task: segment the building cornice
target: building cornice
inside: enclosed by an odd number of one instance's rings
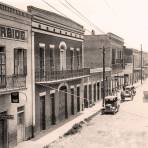
[[[31,15],[28,13],[24,11],[9,5],[5,4],[1,2],[0,3],[0,10],[11,14],[12,16],[12,14],[18,16],[20,16],[26,18],[31,18]]]

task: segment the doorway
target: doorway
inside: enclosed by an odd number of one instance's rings
[[[80,112],[80,87],[77,87],[77,112]]]
[[[51,123],[53,126],[56,122],[55,111],[55,94],[53,92],[51,95],[50,93],[51,106]]]
[[[17,110],[17,141],[18,143],[23,141],[24,140],[25,132],[25,125],[24,120],[25,122],[24,117],[24,106],[20,106],[22,107],[18,107]]]
[[[45,96],[40,96],[40,128],[41,130],[45,130],[46,128],[46,124],[45,111]]]
[[[71,88],[71,114],[74,115],[74,88]]]
[[[7,135],[7,119],[1,119],[0,122],[0,148],[7,148],[7,141],[8,143],[7,138],[8,140]],[[6,112],[1,112],[3,113],[0,113],[1,114],[6,114]]]
[[[60,120],[64,120],[64,119],[68,118],[67,102],[67,90],[66,86],[62,86],[59,90],[59,118]]]

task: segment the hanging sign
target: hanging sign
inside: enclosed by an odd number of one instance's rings
[[[19,92],[14,92],[12,93],[11,94],[11,103],[19,103]]]

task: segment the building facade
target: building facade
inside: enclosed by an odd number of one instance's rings
[[[0,147],[3,148],[8,148],[6,147],[12,148],[18,143],[24,140],[26,140],[32,137],[32,90],[31,65],[31,33],[31,17],[29,14],[18,9],[2,3],[0,3]]]
[[[135,49],[131,48],[126,48],[125,46],[124,50],[124,54],[123,52],[124,58],[124,67],[125,83],[129,84],[133,84],[137,82],[137,81],[141,79],[141,52]],[[144,70],[142,67],[142,69],[144,75]]]
[[[101,100],[103,97],[103,68],[93,68],[95,69],[90,69],[90,76],[87,77],[83,79],[84,83],[83,81],[84,93],[84,107],[86,108],[90,107],[96,103],[96,102]],[[105,72],[106,76],[105,85],[106,90],[105,95],[106,96],[111,94],[111,68],[106,68]]]
[[[90,72],[89,68],[84,68],[83,59],[83,37],[84,31],[82,26],[71,20],[54,13],[30,6],[28,6],[28,11],[32,16],[32,48],[34,63],[34,72],[33,70],[34,78],[34,84],[33,88],[35,93],[33,98],[34,102],[34,113],[35,117],[34,122],[34,134],[36,135],[44,130],[48,129],[53,127],[53,125],[58,124],[64,121],[83,110],[84,106],[83,91],[83,78],[88,76]]]
[[[94,73],[91,73],[91,77],[92,77],[101,83],[103,76],[103,72],[101,71],[97,74],[97,70],[99,67],[99,69],[103,67],[103,47],[105,50],[105,66],[108,72],[109,73],[106,72],[105,80],[106,94],[104,95],[108,95],[115,94],[116,90],[121,88],[124,83],[123,66],[124,65],[123,60],[123,50],[124,40],[116,35],[112,33],[107,33],[109,34],[99,35],[94,35],[96,34],[90,35],[85,35],[84,38],[84,66],[89,65],[93,72],[95,68],[96,69]],[[102,89],[102,91],[100,90],[100,95],[102,93],[103,95],[103,85],[100,85]],[[101,74],[101,79],[95,77],[97,76],[94,75],[98,75]]]

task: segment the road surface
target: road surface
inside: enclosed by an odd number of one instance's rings
[[[92,118],[89,122],[85,124],[80,132],[74,135],[69,136],[61,139],[55,142],[50,145],[51,148],[148,148],[148,102],[143,101],[143,92],[144,90],[148,90],[148,81],[145,81],[143,85],[139,85],[136,89],[137,92],[135,97],[133,101],[130,101],[130,100],[120,104],[120,109],[118,113],[114,115],[101,115],[99,114]]]

